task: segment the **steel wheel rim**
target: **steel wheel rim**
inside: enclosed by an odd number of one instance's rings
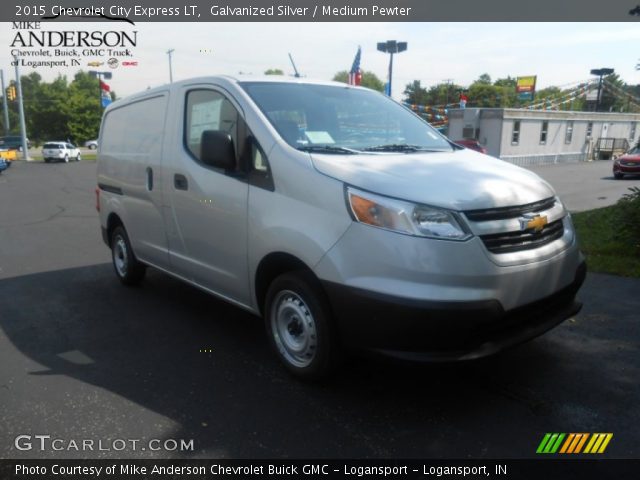
[[[270,319],[273,336],[278,350],[284,359],[292,365],[303,368],[309,366],[314,360],[317,350],[317,331],[315,319],[308,306],[298,294],[289,290],[283,290],[277,294],[274,300]]]
[[[113,257],[114,265],[119,276],[124,277],[126,276],[128,267],[127,246],[124,240],[121,236],[117,236],[114,244],[113,251]]]

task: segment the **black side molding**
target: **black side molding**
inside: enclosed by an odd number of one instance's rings
[[[123,192],[121,188],[106,184],[102,183],[99,183],[98,186],[99,189],[107,192],[112,193],[119,195],[123,195]]]

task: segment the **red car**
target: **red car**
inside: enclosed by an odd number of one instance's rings
[[[464,139],[455,141],[455,143],[469,149],[477,151],[484,154],[488,154],[488,150],[483,146],[475,139]]]
[[[616,179],[622,179],[627,174],[640,175],[640,145],[637,145],[630,150],[625,154],[615,159],[613,165],[613,174]]]

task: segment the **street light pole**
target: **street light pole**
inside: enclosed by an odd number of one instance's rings
[[[601,95],[603,79],[603,76],[609,75],[614,73],[614,69],[610,68],[602,68],[598,69],[593,69],[589,72],[593,75],[599,76],[598,88],[597,97],[596,108],[596,112],[599,111],[601,103]]]
[[[20,76],[19,71],[19,60],[17,56],[14,56],[15,71],[18,102],[21,134],[21,141],[23,152],[23,159],[28,161],[28,144],[26,134],[26,125],[24,113],[23,100]]]
[[[0,78],[1,86],[3,94],[3,103],[4,125],[4,132],[5,136],[9,135],[10,128],[8,112],[8,103],[7,92],[5,88],[4,77],[3,70],[0,70]]]
[[[174,82],[173,81],[172,68],[172,53],[176,50],[172,49],[170,49],[165,53],[167,53],[169,62],[169,67],[170,83]]]
[[[393,62],[393,55],[396,53],[400,53],[407,50],[407,42],[398,42],[394,40],[387,40],[389,41],[377,43],[377,50],[385,53],[389,53],[390,57],[388,77],[388,83],[387,94],[390,98],[392,94],[392,84]]]

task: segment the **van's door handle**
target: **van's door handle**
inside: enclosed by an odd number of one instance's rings
[[[153,171],[151,167],[147,167],[146,169],[147,179],[147,189],[150,191],[154,190],[153,189]]]
[[[184,175],[180,174],[175,174],[174,177],[174,185],[175,189],[180,190],[188,190],[188,183],[187,179]]]

